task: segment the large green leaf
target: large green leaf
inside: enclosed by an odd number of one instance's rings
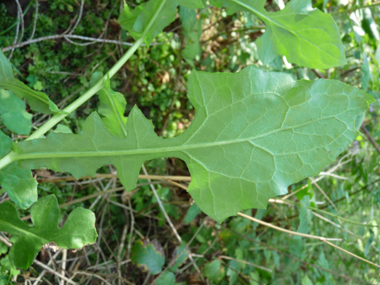
[[[112,134],[117,137],[121,138],[125,138],[127,134],[125,129],[126,125],[127,119],[124,115],[125,110],[126,106],[126,102],[125,97],[121,93],[111,90],[110,84],[110,80],[108,78],[105,83],[103,88],[98,91],[100,103],[98,109],[99,114],[103,116],[103,121],[105,125]],[[99,72],[95,72],[91,79],[91,85],[93,85],[104,76]]]
[[[58,107],[51,101],[49,99],[44,93],[33,90],[18,80],[13,76],[12,67],[8,60],[0,49],[0,89],[4,89],[12,91],[13,93],[21,99],[26,98],[32,110],[46,114],[51,114],[59,111]],[[0,100],[1,103],[1,97]]]
[[[59,209],[57,200],[54,195],[49,195],[39,200],[31,209],[31,219],[33,223],[33,227],[27,226],[18,216],[15,206],[9,202],[0,203],[0,230],[8,233],[17,238],[16,242],[12,246],[9,253],[9,257],[12,263],[18,268],[23,269],[27,269],[34,260],[43,245],[53,241],[60,247],[71,249],[78,249],[84,246],[95,242],[97,235],[95,227],[95,216],[89,209],[77,208],[71,212],[62,228],[58,229],[59,215]]]
[[[106,164],[113,164],[117,168],[120,179],[127,190],[134,189],[141,166],[147,160],[162,157],[178,157],[186,162],[192,177],[188,190],[199,207],[214,219],[221,221],[229,216],[235,215],[238,211],[249,208],[265,208],[269,198],[287,193],[287,186],[310,176],[317,175],[325,165],[332,162],[355,138],[369,100],[366,93],[337,81],[329,80],[308,81],[306,80],[296,81],[287,73],[265,72],[251,66],[238,73],[233,74],[217,73],[193,72],[188,85],[188,96],[197,111],[195,118],[188,129],[177,137],[169,140],[160,138],[155,134],[151,121],[147,120],[137,107],[133,108],[128,119],[126,130],[129,135],[124,139],[116,138],[106,129],[98,115],[94,113],[86,120],[81,135],[52,133],[46,138],[19,143],[17,152],[13,152],[9,159],[24,168],[31,169],[46,167],[54,170],[71,172],[76,178],[94,174],[98,168]]]
[[[0,113],[1,119],[6,127],[11,131],[18,134],[29,135],[32,125],[31,120],[33,115],[26,112],[26,107],[25,103],[12,93],[12,92],[0,89]]]
[[[338,28],[333,19],[330,15],[324,13],[317,9],[312,8],[310,0],[293,0],[288,3],[283,10],[276,12],[267,12],[264,7],[266,0],[211,0],[210,3],[218,7],[226,6],[230,14],[239,11],[246,11],[252,13],[263,21],[266,25],[266,30],[263,36],[258,39],[257,43],[259,55],[264,64],[271,63],[278,55],[285,55],[288,61],[297,65],[312,68],[319,68],[324,69],[332,67],[340,66],[346,63],[343,45],[342,45]]]
[[[154,38],[169,24],[174,21],[177,10],[177,6],[178,4],[176,0],[150,0],[150,1],[138,6],[133,10],[131,12],[126,4],[119,17],[119,23],[121,24],[122,28],[128,30],[134,39],[136,40],[142,36],[146,28],[149,27],[145,35],[144,40],[146,45],[150,45]]]

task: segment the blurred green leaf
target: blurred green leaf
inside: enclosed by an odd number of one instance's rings
[[[215,284],[217,284],[224,278],[225,274],[225,270],[223,266],[222,265],[220,260],[215,260],[211,262],[206,264],[205,267],[204,272],[204,276],[208,278],[211,282],[215,282]]]
[[[32,126],[31,120],[33,115],[26,112],[26,104],[11,92],[0,88],[0,113],[1,119],[6,127],[11,131],[18,134],[27,135],[29,134]]]
[[[196,203],[193,203],[190,207],[185,217],[184,222],[186,224],[187,224],[194,220],[197,215],[203,212],[202,211],[199,207],[198,207]]]
[[[186,39],[186,46],[182,52],[182,56],[194,67],[192,60],[201,52],[201,48],[199,40],[202,34],[202,20],[197,20],[195,11],[193,10],[182,7],[180,7],[180,17]]]
[[[303,197],[301,201],[301,211],[299,216],[300,218],[300,222],[297,232],[304,233],[306,233],[305,234],[309,232],[310,224],[312,217],[312,211],[308,209],[308,207],[310,204],[310,197],[311,196],[307,195]]]
[[[174,285],[175,283],[175,275],[171,272],[165,271],[157,280],[155,283],[155,285]]]
[[[256,42],[258,47],[259,57],[264,64],[271,63],[278,55],[285,55],[288,61],[292,63],[310,68],[316,68],[325,69],[338,66],[343,66],[346,62],[344,48],[341,42],[339,31],[332,17],[312,7],[310,0],[298,1],[300,0],[292,0],[288,2],[284,9],[277,12],[267,12],[264,7],[266,0],[211,0],[210,3],[218,7],[225,6],[230,9],[230,13],[242,10],[252,13],[263,21],[266,25],[266,32]]]
[[[131,258],[132,262],[138,266],[142,271],[146,272],[146,271],[153,275],[158,274],[162,271],[162,268],[165,262],[165,258],[162,247],[155,239],[152,243],[147,243],[140,240],[133,245],[131,252]]]
[[[241,271],[241,266],[239,262],[234,260],[231,260],[229,263],[229,265],[227,271],[227,276],[229,276],[229,284],[232,285],[237,284],[237,280],[239,275],[240,269]]]
[[[181,246],[176,247],[176,248],[173,252],[172,257],[172,261],[170,262],[173,262],[173,260],[176,260],[175,263],[168,269],[172,272],[176,272],[183,262],[187,259],[190,252],[189,251],[186,247],[186,244],[182,244]]]

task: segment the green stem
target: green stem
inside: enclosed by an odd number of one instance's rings
[[[103,86],[104,81],[108,78],[112,78],[134,53],[137,49],[143,42],[146,35],[154,23],[167,0],[161,2],[161,4],[145,28],[141,36],[133,45],[122,57],[97,83],[88,90],[80,97],[73,102],[59,113],[54,115],[50,120],[32,134],[25,140],[30,140],[40,138],[57,124],[69,114],[77,109],[77,108],[88,100],[100,90]],[[13,152],[11,152],[0,160],[0,169],[1,169],[15,160],[13,157]]]
[[[137,49],[142,43],[144,38],[144,34],[142,37],[137,40],[134,44],[123,56],[103,77],[101,80],[100,80],[93,86],[89,89],[80,97],[65,108],[59,113],[55,115],[46,123],[26,139],[29,140],[39,138],[42,136],[52,128],[69,114],[74,111],[80,106],[88,100],[100,90],[103,86],[104,81],[109,77],[110,78],[116,74],[117,72],[134,53]]]
[[[353,12],[357,10],[368,8],[373,8],[371,7],[379,6],[380,4],[380,3],[376,3],[371,5],[366,5],[358,6],[354,8],[351,8],[346,10],[340,11],[336,11],[328,14],[333,15],[340,14],[344,13]]]

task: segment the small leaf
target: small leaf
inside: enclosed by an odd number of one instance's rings
[[[128,30],[134,39],[136,40],[144,35],[145,44],[149,46],[155,37],[167,26],[174,21],[177,10],[177,0],[150,0],[150,1],[138,6],[132,11],[125,7],[124,8],[119,18],[119,23],[121,24],[122,28]]]
[[[188,257],[189,251],[186,247],[186,244],[183,244],[183,245],[176,247],[177,248],[173,251],[171,263],[175,261],[172,266],[170,266],[169,270],[173,272],[176,272],[181,265]]]
[[[309,279],[308,275],[305,274],[302,279],[301,284],[304,285],[313,285],[313,282]]]
[[[95,242],[97,235],[95,227],[95,215],[89,210],[81,208],[77,208],[70,213],[64,225],[61,229],[58,228],[59,216],[59,209],[57,200],[54,195],[49,195],[39,200],[31,209],[31,219],[33,223],[33,227],[27,226],[18,216],[15,206],[8,201],[0,204],[0,230],[8,233],[17,238],[10,250],[9,254],[10,262],[20,269],[28,269],[43,245],[52,242],[56,242],[57,246],[68,249],[78,249],[88,244]]]
[[[147,3],[147,2],[144,3],[135,7],[132,11],[130,10],[128,5],[126,3],[124,6],[122,11],[119,16],[118,21],[122,28],[122,29],[126,30],[131,33],[131,34],[135,39],[139,37],[140,36],[138,33],[134,33],[133,30],[134,23],[135,23],[138,17],[144,9]]]
[[[221,265],[221,261],[219,260],[214,260],[214,261],[205,265],[204,274],[204,276],[208,278],[211,282],[215,282],[218,283],[224,278],[225,274],[225,270],[223,266]]]
[[[316,201],[313,189],[311,185],[311,180],[308,180],[308,186],[303,189],[302,190],[297,192],[295,195],[296,196],[298,200],[302,201],[303,198],[308,195],[310,198],[310,206],[317,208]],[[293,192],[295,192],[300,189],[294,189]],[[300,188],[303,187],[305,186],[300,186]]]
[[[278,55],[285,55],[288,61],[297,65],[312,68],[319,68],[324,69],[332,67],[340,66],[346,63],[344,48],[340,39],[339,29],[330,15],[324,13],[317,9],[312,8],[310,0],[292,0],[288,2],[284,9],[277,12],[267,12],[264,7],[266,0],[211,0],[210,3],[218,7],[227,6],[227,12],[232,13],[243,10],[252,13],[263,21],[266,25],[266,31],[257,41],[258,50],[260,59],[264,64],[268,64],[274,60]]]
[[[172,272],[166,271],[157,279],[155,285],[174,285],[175,283],[175,276]]]
[[[37,187],[37,181],[34,179],[30,170],[20,168],[17,161],[8,165],[0,170],[0,184],[7,193],[11,200],[17,204],[21,209],[25,209],[29,208],[32,204],[36,202],[38,198]]]
[[[111,90],[109,77],[105,82],[104,87],[98,91],[100,103],[98,110],[99,114],[103,116],[102,119],[105,125],[111,133],[115,136],[120,138],[124,138],[127,136],[126,127],[127,119],[124,114],[126,107],[126,101],[124,95],[118,92]],[[103,77],[102,73],[96,71],[92,76],[90,82],[92,86]]]
[[[162,246],[155,240],[151,243],[145,243],[141,240],[136,242],[133,246],[131,250],[131,258],[132,262],[145,272],[146,270],[151,274],[155,275],[160,273],[165,262],[165,258],[163,252]]]
[[[204,6],[201,0],[177,0],[178,4],[189,9],[192,9],[203,8]]]
[[[229,265],[227,271],[227,276],[229,276],[229,284],[232,285],[237,284],[237,282],[236,282],[239,275],[239,271],[242,269],[240,264],[238,261],[232,260],[229,263]]]
[[[21,99],[26,98],[32,110],[46,114],[50,114],[60,112],[58,108],[44,93],[33,90],[18,80],[13,76],[12,67],[8,60],[0,49],[0,89],[6,89],[13,92],[15,95]]]
[[[196,203],[193,203],[190,207],[185,217],[184,222],[186,224],[187,224],[194,220],[197,215],[203,212],[202,211],[199,207],[198,207]]]
[[[32,125],[31,119],[33,115],[26,112],[26,107],[25,103],[12,93],[12,92],[0,89],[0,113],[1,119],[6,127],[11,131],[18,134],[27,135],[30,133]]]
[[[58,124],[56,128],[53,132],[58,133],[71,133],[69,134],[73,133],[71,129],[67,126],[62,124]]]

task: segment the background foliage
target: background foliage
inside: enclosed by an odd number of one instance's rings
[[[188,183],[189,172],[182,160],[169,158],[150,161],[146,166],[149,175],[165,175],[152,183],[141,177],[137,190],[128,194],[123,191],[112,166],[102,168],[96,178],[88,178],[77,181],[66,173],[56,173],[46,170],[35,171],[34,175],[40,183],[37,190],[40,197],[56,194],[60,208],[61,227],[71,211],[80,205],[95,212],[99,237],[96,243],[75,252],[60,250],[55,253],[48,248],[42,250],[36,263],[27,271],[18,271],[11,266],[6,255],[8,248],[0,242],[0,284],[40,279],[44,284],[57,283],[62,278],[40,266],[45,263],[56,273],[61,273],[81,284],[153,284],[324,284],[377,284],[379,270],[319,241],[293,237],[257,224],[240,217],[231,217],[220,225],[209,218],[193,203],[185,190]],[[150,47],[140,47],[110,82],[110,88],[123,94],[127,103],[125,117],[136,103],[147,118],[152,119],[157,134],[165,138],[175,137],[186,129],[194,117],[194,108],[187,99],[186,84],[190,71],[194,68],[205,71],[236,72],[253,63],[265,70],[286,71],[298,79],[325,78],[339,80],[379,98],[379,70],[380,56],[378,27],[380,7],[376,1],[321,1],[313,1],[314,6],[332,15],[339,28],[347,60],[344,66],[323,70],[309,69],[290,64],[281,57],[269,64],[263,64],[259,59],[256,39],[262,35],[265,27],[259,19],[247,12],[229,13],[227,9],[205,5],[196,15],[182,7],[174,21],[155,39]],[[304,180],[289,188],[290,195],[282,205],[272,201],[266,210],[251,210],[246,212],[264,221],[286,229],[326,237],[343,239],[339,246],[380,265],[379,220],[380,195],[379,180],[379,149],[377,145],[380,132],[379,110],[377,102],[371,105],[357,138],[335,163],[326,167],[320,176]],[[44,92],[60,107],[65,106],[81,95],[90,85],[91,78],[95,71],[104,73],[128,50],[128,45],[118,45],[93,39],[103,39],[132,43],[133,38],[122,30],[117,20],[124,4],[119,1],[88,1],[84,2],[82,18],[75,30],[74,35],[93,38],[89,40],[75,38],[38,41],[4,53],[11,58],[16,77],[35,90]],[[40,1],[20,1],[25,13],[23,42],[29,39],[61,34],[74,25],[81,3],[74,0],[53,0],[48,2]],[[0,46],[4,48],[14,44],[18,22],[17,10],[10,0],[0,4]],[[95,96],[69,116],[56,128],[56,132],[81,132],[86,117],[101,106],[100,98]],[[159,208],[157,199],[151,191],[154,186],[180,238],[176,237]],[[1,122],[0,128],[16,142],[21,141],[28,130],[12,135],[4,126],[6,109],[0,106]],[[48,115],[33,112],[32,129],[39,126],[49,119]],[[277,11],[283,7],[284,1],[266,1],[265,8],[269,11]],[[19,209],[20,217],[26,217],[30,212]],[[127,1],[131,8],[143,1]],[[187,176],[178,181],[168,176]],[[32,113],[27,105],[26,118]],[[192,260],[186,258],[191,252]]]

